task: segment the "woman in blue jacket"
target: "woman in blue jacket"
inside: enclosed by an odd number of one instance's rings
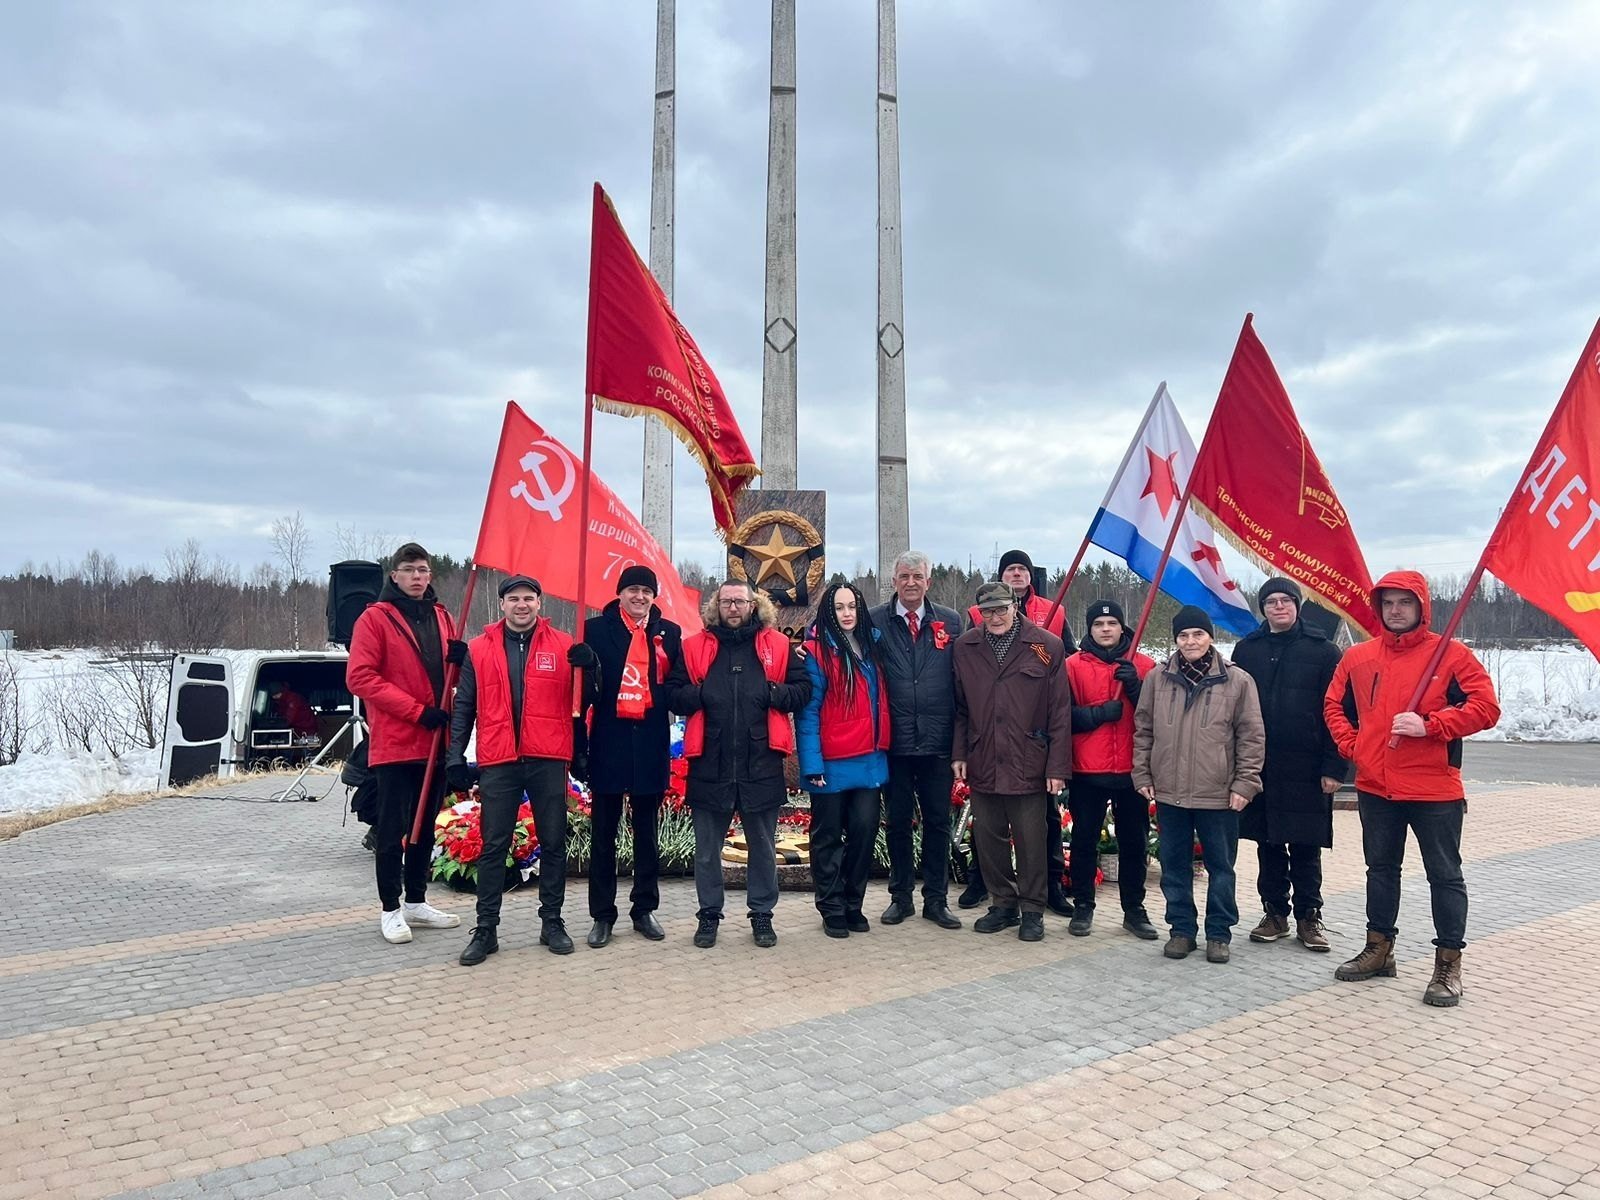
[[[832,584],[822,596],[812,638],[805,646],[805,661],[812,683],[811,700],[797,719],[799,766],[811,794],[811,861],[816,905],[828,936],[840,938],[871,929],[861,910],[880,816],[880,789],[887,779],[890,736],[887,696],[883,685],[878,631],[872,625],[864,595],[853,585],[843,581]]]

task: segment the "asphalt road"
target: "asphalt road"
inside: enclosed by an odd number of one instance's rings
[[[1600,785],[1600,743],[1553,742],[1549,743],[1467,741],[1463,750],[1463,774],[1466,781],[1487,783],[1526,782],[1588,786]]]

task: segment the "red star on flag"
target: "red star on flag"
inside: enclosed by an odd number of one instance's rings
[[[1191,552],[1191,559],[1196,562],[1204,562],[1210,565],[1214,572],[1220,575],[1222,571],[1222,562],[1220,554],[1214,545],[1208,543],[1196,542],[1196,549]],[[1226,589],[1237,590],[1237,584],[1229,578],[1221,581]]]
[[[1156,454],[1150,447],[1145,446],[1148,459],[1149,476],[1140,498],[1149,495],[1154,497],[1163,518],[1167,517],[1169,510],[1181,496],[1181,488],[1177,485],[1173,463],[1178,454],[1177,450],[1165,457]]]

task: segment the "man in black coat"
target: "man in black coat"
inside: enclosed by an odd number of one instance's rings
[[[630,918],[635,931],[654,941],[666,936],[654,914],[659,906],[659,814],[669,778],[671,729],[665,681],[682,656],[680,626],[663,618],[654,603],[659,583],[651,568],[634,564],[618,576],[618,598],[585,625],[584,642],[594,650],[600,663],[600,693],[590,712],[587,766],[592,799],[592,841],[589,880],[589,908],[593,924],[586,943],[594,949],[608,945],[617,919],[617,836],[626,795],[633,838],[634,875],[630,898]]]
[[[691,809],[695,835],[695,877],[699,907],[695,946],[708,949],[715,944],[724,902],[721,851],[735,814],[739,816],[748,848],[747,900],[755,945],[767,949],[777,944],[771,916],[779,895],[775,846],[777,818],[786,797],[784,758],[796,750],[792,715],[803,710],[811,696],[811,682],[801,656],[777,625],[771,598],[742,581],[727,581],[708,597],[702,613],[706,628],[684,640],[682,656],[669,677],[667,693],[670,710],[686,715],[685,754],[689,761],[686,799]]]
[[[1262,791],[1241,815],[1240,836],[1258,842],[1258,890],[1266,912],[1250,936],[1252,942],[1273,942],[1289,936],[1288,916],[1295,916],[1298,940],[1311,951],[1329,951],[1321,917],[1321,848],[1333,846],[1332,799],[1348,771],[1323,718],[1323,699],[1339,661],[1340,649],[1300,620],[1301,591],[1295,582],[1281,577],[1268,580],[1257,593],[1264,622],[1236,645],[1231,661],[1255,680],[1266,730],[1266,752]]]
[[[874,627],[883,633],[881,649],[890,715],[891,740],[886,798],[891,902],[880,920],[887,925],[898,924],[916,912],[912,901],[916,864],[913,860],[912,824],[919,807],[922,820],[921,860],[923,916],[945,929],[960,929],[961,922],[948,909],[952,774],[951,753],[955,709],[953,643],[965,630],[962,616],[927,600],[930,564],[927,555],[909,549],[898,556],[892,570],[896,598],[870,612]]]

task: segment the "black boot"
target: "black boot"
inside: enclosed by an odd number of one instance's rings
[[[588,945],[592,948],[600,948],[609,944],[612,938],[613,923],[611,921],[596,919],[586,939]]]
[[[562,918],[545,918],[542,923],[539,943],[548,947],[552,953],[563,955],[573,953],[574,945],[565,928]]]
[[[1125,914],[1123,925],[1125,929],[1136,937],[1143,940],[1157,940],[1159,936],[1158,932],[1151,922],[1146,912],[1142,909]]]
[[[498,951],[497,931],[494,926],[485,927],[480,926],[474,928],[468,945],[461,953],[458,960],[459,964],[465,966],[473,966],[483,962],[486,957]]]
[[[915,910],[910,900],[899,897],[893,897],[890,903],[880,918],[881,922],[886,925],[895,925],[901,923],[906,919],[914,914]]]
[[[649,939],[655,941],[665,940],[665,933],[659,922],[653,913],[645,913],[631,919],[634,930]]]
[[[773,927],[771,914],[759,913],[751,913],[750,918],[752,929],[753,939],[756,946],[762,948],[770,948],[775,946],[777,942],[777,936]]]
[[[1021,925],[1019,931],[1019,939],[1023,941],[1034,942],[1042,940],[1044,932],[1042,913],[1022,913],[1021,918]]]
[[[929,901],[924,903],[922,913],[924,918],[933,922],[943,929],[962,929],[962,922],[951,913],[946,903],[942,901]]]
[[[971,909],[976,907],[986,899],[988,894],[980,878],[971,881],[958,897],[957,902],[958,907],[962,909]]]
[[[1019,924],[1021,919],[1017,907],[1008,908],[990,907],[985,916],[978,918],[974,924],[975,931],[982,933],[994,933]]]
[[[698,918],[698,925],[693,940],[694,945],[699,948],[710,948],[715,945],[718,933],[719,918],[714,916],[702,915]]]

